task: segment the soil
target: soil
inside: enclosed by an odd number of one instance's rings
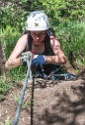
[[[85,125],[85,81],[84,76],[85,78],[85,72],[81,73],[79,78],[75,80],[61,81],[48,81],[40,79],[36,79],[34,82],[35,85],[33,89],[31,88],[33,87],[31,82],[28,82],[25,93],[22,107],[21,109],[19,118],[18,123],[17,125]],[[11,124],[13,124],[16,112],[17,107],[18,105],[17,100],[19,100],[19,99],[23,85],[23,82],[21,82],[21,86],[15,86],[5,95],[4,100],[0,102],[0,121],[1,125],[4,125],[4,121],[9,117],[11,122]]]

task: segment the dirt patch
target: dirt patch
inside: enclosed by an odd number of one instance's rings
[[[32,87],[31,83],[28,83],[25,93],[24,99],[18,123],[18,125],[85,125],[85,80],[81,78],[78,79],[73,81],[72,80],[68,81],[53,81],[55,82],[50,81],[46,81],[41,79],[37,79],[34,83],[35,83],[34,92],[33,90],[34,100],[32,100],[33,107],[31,107],[32,88]],[[9,91],[5,97],[4,101],[0,102],[0,120],[2,123],[2,125],[4,125],[4,121],[9,117],[12,125],[13,123],[17,107],[17,100],[21,92],[22,88],[23,87],[19,87],[15,86],[12,90]]]

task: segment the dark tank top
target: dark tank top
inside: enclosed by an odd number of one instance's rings
[[[54,53],[51,47],[50,42],[50,38],[48,34],[47,33],[44,41],[45,51],[40,55],[54,55]],[[28,33],[28,41],[26,46],[25,51],[29,51],[27,50],[31,51],[32,49],[32,38]]]
[[[55,71],[55,67],[58,68],[60,67],[52,64],[45,64],[42,66],[37,67],[37,69],[36,70],[41,73],[43,72],[44,73],[47,75],[49,75],[54,69]],[[51,47],[50,41],[50,37],[47,33],[44,41],[45,51],[40,55],[47,55],[45,56],[50,55],[54,55],[54,53]],[[28,41],[25,49],[24,52],[27,51],[32,51],[32,38],[28,33]]]

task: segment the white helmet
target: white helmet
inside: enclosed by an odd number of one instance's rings
[[[50,28],[50,26],[47,15],[43,12],[39,11],[33,11],[35,12],[31,12],[27,20],[26,30],[35,31],[41,31],[46,30]]]

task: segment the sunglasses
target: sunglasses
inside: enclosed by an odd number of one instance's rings
[[[46,35],[46,31],[41,31],[43,32],[31,32],[31,34],[35,36],[39,36]]]

